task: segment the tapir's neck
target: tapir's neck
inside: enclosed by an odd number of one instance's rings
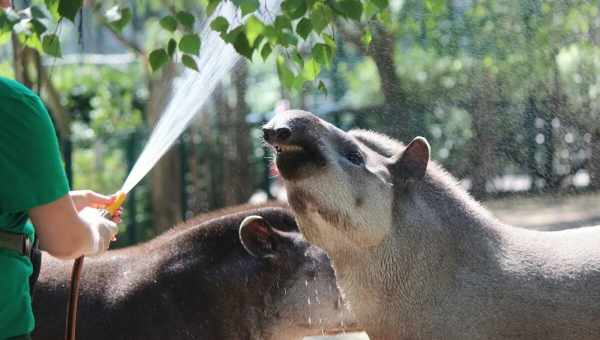
[[[436,304],[442,299],[440,294],[447,294],[454,289],[456,273],[465,266],[485,267],[487,261],[494,261],[495,248],[500,239],[497,221],[450,179],[441,173],[434,172],[420,181],[397,184],[394,196],[392,233],[380,244],[371,248],[338,250],[330,254],[340,286],[349,297],[349,301],[362,301],[360,306],[352,306],[360,322],[374,323],[373,329],[393,330],[392,334],[414,335],[428,328],[427,320],[431,320],[430,313],[437,308]],[[373,312],[383,307],[389,312],[390,318]],[[417,310],[409,306],[420,306]],[[386,338],[385,333],[380,336]]]
[[[431,164],[426,176],[421,180],[408,183],[403,186],[399,184],[394,197],[394,222],[398,228],[407,227],[415,227],[426,233],[433,233],[444,232],[453,234],[476,233],[479,238],[481,233],[491,233],[500,224],[493,218],[491,214],[472,198],[454,179],[435,164]]]

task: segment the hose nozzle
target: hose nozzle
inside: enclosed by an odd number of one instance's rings
[[[126,194],[122,191],[118,191],[116,199],[110,205],[105,208],[106,212],[111,216],[113,216],[122,205],[124,202],[126,198]]]

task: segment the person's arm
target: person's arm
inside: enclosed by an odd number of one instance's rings
[[[97,255],[105,251],[118,231],[117,225],[113,222],[101,217],[98,210],[90,208],[85,208],[79,214],[69,194],[56,200],[29,210],[29,216],[35,226],[41,249],[56,257],[64,259],[72,259],[84,255]],[[89,203],[81,206],[91,206],[95,200],[91,197]]]

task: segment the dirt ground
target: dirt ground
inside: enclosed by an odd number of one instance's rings
[[[551,196],[524,198],[511,198],[487,201],[482,204],[492,211],[497,218],[508,224],[520,227],[547,231],[551,231],[595,225],[600,225],[600,193],[592,193],[573,196]],[[369,340],[368,336],[364,333],[354,333],[330,337],[308,337],[304,340]]]

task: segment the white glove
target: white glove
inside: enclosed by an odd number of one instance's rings
[[[88,207],[81,210],[78,214],[81,219],[88,225],[91,237],[89,242],[84,251],[84,255],[89,256],[96,256],[105,252],[109,247],[110,243],[114,238],[118,231],[118,227],[117,224],[101,216],[100,210]]]

